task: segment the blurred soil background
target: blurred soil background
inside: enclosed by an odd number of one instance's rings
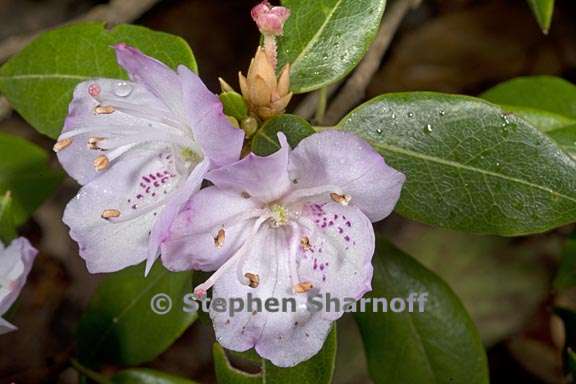
[[[471,235],[430,228],[395,216],[379,226],[395,243],[442,276],[460,296],[473,317],[488,348],[492,383],[561,383],[559,346],[563,339],[562,327],[549,311],[553,303],[573,303],[574,295],[559,296],[552,291],[550,282],[556,269],[563,241],[572,228],[565,228],[543,235],[510,239]],[[367,91],[368,98],[387,92],[425,90],[475,95],[497,83],[516,76],[541,74],[558,75],[576,83],[576,1],[558,0],[551,32],[546,36],[542,34],[524,0],[426,0],[404,19]],[[64,364],[72,350],[75,327],[100,277],[88,274],[61,220],[64,206],[79,188],[68,178],[56,195],[43,206],[21,232],[39,246],[41,252],[12,319],[19,327],[19,331],[0,337],[0,383],[77,383],[78,375]],[[218,75],[236,85],[237,71],[246,69],[260,37],[248,14],[255,1],[237,0],[165,0],[159,2],[137,19],[135,23],[182,36],[191,46],[198,61],[201,75],[211,90],[218,92]],[[0,0],[0,44],[16,36],[25,35],[64,23],[106,3],[89,0]],[[191,378],[203,383],[215,383],[211,357],[212,329],[198,320],[173,347],[147,366]],[[369,383],[361,343],[353,319],[345,318],[339,324],[340,341],[335,384]],[[0,122],[0,130],[23,136],[50,151],[53,142],[35,131],[14,112]],[[299,103],[300,97],[293,101],[292,109]]]

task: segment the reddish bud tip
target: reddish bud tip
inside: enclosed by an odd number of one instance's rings
[[[290,15],[290,9],[280,6],[273,6],[266,0],[264,0],[253,8],[251,12],[251,16],[257,25],[261,33],[265,35],[280,36],[283,34],[283,30],[284,24]]]

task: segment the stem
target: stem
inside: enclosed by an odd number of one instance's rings
[[[321,124],[324,118],[327,106],[327,87],[322,87],[318,92],[318,99],[316,109],[315,119],[316,123]]]
[[[110,380],[106,377],[81,365],[76,359],[71,359],[70,362],[72,367],[80,374],[85,376],[91,380],[99,384],[111,384]]]

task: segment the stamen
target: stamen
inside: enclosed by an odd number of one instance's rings
[[[304,198],[310,197],[327,193],[327,192],[338,193],[343,193],[340,188],[334,185],[325,185],[323,186],[315,187],[303,189],[298,189],[290,193],[284,198],[282,200],[282,204],[286,205]]]
[[[314,285],[310,282],[301,282],[297,284],[293,287],[295,293],[303,293],[307,292],[313,288],[314,288]]]
[[[221,228],[214,239],[214,241],[216,248],[220,248],[219,249],[223,247],[225,238],[225,230],[222,228]]]
[[[72,140],[70,139],[62,139],[55,143],[53,147],[54,152],[58,152],[65,149],[66,148],[72,144]]]
[[[96,171],[102,171],[108,168],[110,161],[107,156],[103,155],[99,155],[94,161],[93,164]]]
[[[301,246],[304,251],[306,251],[310,250],[311,246],[309,238],[306,236],[305,236],[301,238],[300,243]]]
[[[88,149],[95,150],[101,150],[103,149],[98,146],[98,143],[105,139],[102,137],[90,137],[87,144]]]
[[[119,217],[121,214],[121,212],[119,210],[115,209],[107,209],[102,212],[101,217],[102,218],[106,220]]]
[[[250,273],[245,273],[244,277],[245,276],[248,280],[249,282],[248,286],[252,288],[256,288],[259,286],[260,280],[259,276],[258,274]]]
[[[194,294],[197,298],[201,298],[205,296],[207,292],[226,271],[233,265],[237,263],[240,264],[245,254],[250,248],[261,225],[271,216],[267,215],[262,216],[255,222],[250,234],[242,246],[216,271],[203,283],[197,286],[194,290]],[[243,280],[245,276],[241,275]]]
[[[351,200],[351,196],[347,194],[340,194],[333,192],[331,194],[330,192],[330,197],[336,202],[344,206],[348,206]]]
[[[95,113],[98,114],[110,114],[114,112],[115,111],[114,107],[110,106],[104,106],[98,105],[94,110]]]

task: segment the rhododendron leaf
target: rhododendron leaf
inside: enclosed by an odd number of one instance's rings
[[[147,278],[144,277],[144,265],[128,268],[107,276],[100,284],[86,312],[80,322],[78,334],[78,347],[80,360],[84,365],[95,366],[106,362],[127,365],[137,365],[152,360],[167,349],[194,321],[198,315],[183,311],[183,296],[192,291],[192,272],[172,273],[163,268],[160,263],[156,263]],[[171,299],[172,306],[170,311],[163,315],[152,310],[153,304],[157,310],[166,310],[167,301],[158,299],[158,294],[164,294]]]
[[[231,116],[239,120],[245,119],[248,115],[248,108],[246,102],[240,94],[236,92],[232,91],[224,92],[219,96],[224,108],[224,113],[229,116]]]
[[[267,156],[279,150],[280,146],[277,136],[277,132],[283,132],[286,136],[291,147],[294,148],[301,140],[316,132],[309,123],[299,116],[285,114],[275,117],[269,120],[258,130],[253,139],[251,148],[253,152],[261,156]]]
[[[541,28],[544,33],[548,33],[551,24],[554,8],[554,0],[527,0],[529,5],[531,8]]]
[[[523,118],[557,142],[561,148],[570,153],[576,153],[576,86],[561,78],[550,76],[532,76],[530,77],[522,77],[510,80],[497,85],[482,94],[481,97],[487,100],[500,105],[506,110]]]
[[[29,142],[19,137],[0,133],[0,196],[4,197],[9,190],[12,199],[11,208],[12,219],[15,226],[23,224],[45,199],[52,195],[58,186],[62,178],[62,174],[48,166],[48,155],[44,150]]]
[[[153,31],[143,27],[130,25],[119,25],[107,31],[102,23],[91,22],[66,26],[42,34],[4,65],[0,70],[0,90],[20,114],[35,128],[40,132],[54,138],[60,133],[75,86],[81,82],[95,77],[118,78],[126,78],[125,72],[118,66],[112,45],[119,43],[124,43],[137,47],[145,53],[160,60],[173,68],[182,64],[196,71],[196,63],[190,48],[183,39],[166,33]]]
[[[320,1],[298,0],[283,0],[281,4],[290,9],[291,14],[284,26],[284,35],[279,40],[279,68],[286,64],[291,63],[291,90],[297,93],[302,93],[314,90],[335,82],[346,76],[359,62],[365,54],[374,38],[379,26],[386,4],[386,0],[328,0]]]
[[[415,93],[391,94],[379,97],[359,107],[342,120],[337,128],[356,133],[371,143],[392,167],[406,174],[407,178],[397,210],[408,218],[443,227],[471,232],[512,236],[546,231],[576,221],[576,163],[551,140],[523,119],[505,112],[499,107],[471,97],[422,92]]]
[[[232,366],[228,358],[224,349],[216,342],[213,346],[213,354],[216,376],[218,384],[258,384],[263,383],[262,378],[262,374],[252,374],[244,372]]]
[[[12,206],[13,202],[12,197],[10,192],[6,192],[4,196],[0,198],[0,242],[5,244],[9,244],[12,240],[16,238],[17,234],[14,219],[14,214]]]
[[[375,383],[455,383],[488,384],[488,372],[486,355],[478,334],[472,321],[459,300],[448,286],[438,277],[409,256],[398,250],[381,237],[377,242],[376,256],[374,260],[373,290],[367,297],[386,298],[390,300],[394,298],[408,298],[410,294],[428,294],[428,300],[421,313],[418,301],[414,302],[413,312],[409,312],[407,304],[404,312],[400,312],[384,311],[380,304],[377,312],[373,312],[372,304],[366,305],[366,312],[358,312],[356,316],[364,341],[371,376]]]

